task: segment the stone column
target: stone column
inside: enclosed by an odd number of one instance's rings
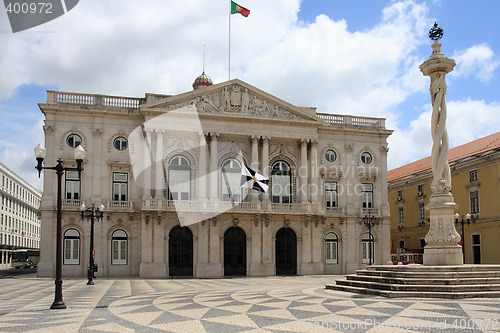
[[[155,198],[159,198],[159,199],[163,198],[165,183],[164,179],[163,160],[163,133],[159,130],[157,130],[156,143],[156,153],[154,162],[156,171],[155,184]]]
[[[308,198],[308,183],[307,179],[308,177],[307,154],[307,150],[308,140],[304,139],[299,140],[300,152],[300,163],[298,175],[299,176],[300,184],[299,191],[300,189],[300,199],[301,203],[309,203]]]
[[[319,181],[318,158],[318,154],[317,150],[318,140],[311,140],[311,171],[310,176],[311,174],[310,187],[311,199],[312,203],[319,203],[320,199],[320,188]]]
[[[152,166],[151,156],[152,152],[152,139],[151,141],[152,134],[151,130],[146,130],[145,145],[146,148],[143,153],[144,154],[143,171],[143,178],[142,176],[143,182],[142,186],[143,188],[143,198],[151,198],[151,187],[152,183],[151,182],[152,174],[151,170]]]
[[[430,220],[429,233],[424,237],[427,244],[424,249],[423,265],[463,265],[462,250],[458,244],[460,237],[454,226],[454,210],[458,207],[454,202],[451,192],[451,175],[448,163],[448,137],[446,127],[447,108],[445,98],[446,90],[445,75],[453,70],[456,61],[445,57],[440,49],[441,45],[438,41],[442,36],[442,29],[435,24],[429,33],[429,37],[435,42],[432,46],[433,51],[429,59],[419,67],[423,74],[430,77],[431,81],[430,88],[431,100],[433,108],[431,120],[431,131],[433,142],[431,157],[431,164],[433,176],[431,187],[433,193],[426,209],[429,210]]]
[[[262,175],[268,178],[270,178],[269,169],[270,169],[269,164],[269,145],[270,137],[264,136],[262,138],[262,165],[261,169]],[[261,194],[263,203],[264,202],[268,202],[270,201],[269,196],[270,198],[270,188],[267,193],[263,193]]]
[[[207,176],[207,153],[206,149],[207,147],[206,142],[205,135],[203,132],[199,134],[199,154],[198,177],[198,192],[197,190],[199,200],[203,200],[207,198],[206,196]]]
[[[258,142],[260,137],[258,136],[252,135],[251,138],[252,147],[251,154],[251,164],[250,168],[257,172],[259,172],[258,151]],[[252,189],[249,189],[249,193],[250,201],[259,201],[258,198],[258,192]]]
[[[217,200],[217,169],[218,147],[217,140],[219,133],[212,132],[214,133],[210,133],[211,140],[210,145],[210,186],[209,191],[211,200]]]
[[[91,202],[102,202],[103,184],[101,180],[102,150],[103,149],[102,140],[103,129],[101,124],[94,124],[93,133],[93,141],[92,164],[92,175],[86,175],[92,177],[92,191]],[[82,190],[84,190],[85,181],[81,181],[81,194],[86,193]],[[96,122],[102,122],[102,119],[96,117]]]
[[[151,220],[151,213],[147,212],[142,214],[141,222],[141,256],[140,271],[139,273],[141,277],[150,277],[150,271],[152,266],[153,256],[153,228]]]

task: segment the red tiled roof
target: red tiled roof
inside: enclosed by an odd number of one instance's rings
[[[491,150],[500,148],[500,132],[491,135],[465,144],[454,148],[450,149],[448,153],[448,162],[454,161]],[[396,179],[420,172],[431,169],[431,161],[430,157],[426,157],[426,158],[416,161],[392,170],[388,171],[388,180],[389,182]]]

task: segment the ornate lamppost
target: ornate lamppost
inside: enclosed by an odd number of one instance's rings
[[[433,51],[429,59],[419,66],[423,75],[430,77],[430,92],[432,105],[431,128],[432,141],[431,164],[433,179],[431,185],[432,193],[429,203],[425,208],[429,210],[430,224],[429,231],[425,237],[427,244],[424,248],[423,265],[458,265],[462,264],[461,248],[458,244],[460,237],[454,226],[454,211],[457,207],[451,193],[451,174],[448,162],[448,154],[449,144],[446,126],[447,106],[445,97],[446,91],[445,75],[453,70],[456,61],[446,58],[441,51],[441,45],[439,41],[443,35],[443,29],[435,23],[429,32],[429,38],[434,41],[432,47]]]
[[[94,203],[90,208],[86,208],[85,203],[82,203],[80,208],[82,221],[84,218],[91,221],[90,249],[89,261],[88,274],[88,280],[87,285],[94,285],[93,279],[94,277],[94,272],[97,270],[94,263],[94,219],[97,219],[98,223],[103,217],[103,213],[105,208],[102,203],[99,208],[95,208]]]
[[[62,234],[61,229],[62,219],[61,215],[62,209],[62,189],[61,191],[62,176],[65,171],[77,171],[80,179],[83,160],[85,156],[85,150],[80,145],[73,150],[75,159],[77,163],[77,168],[68,167],[64,167],[62,159],[58,159],[56,167],[49,167],[43,166],[43,161],[46,155],[46,149],[40,144],[34,148],[36,159],[38,163],[35,168],[39,171],[39,178],[42,170],[46,169],[55,170],[57,175],[57,208],[56,231],[56,266],[55,289],[55,298],[53,303],[49,309],[66,309],[66,305],[64,303],[62,293]]]
[[[371,232],[371,228],[375,225],[376,220],[375,216],[364,216],[363,221],[366,227],[367,226],[368,227],[369,235],[369,265],[372,265],[373,260],[372,260],[373,236]]]
[[[472,216],[472,222],[475,222],[474,216],[468,213],[465,216],[465,222],[464,219],[464,215],[461,216],[461,221],[459,221],[459,219],[460,215],[457,213],[455,213],[455,223],[457,226],[460,222],[462,229],[461,231],[462,248],[463,261],[465,264],[465,253],[464,249],[465,247],[464,240],[465,242],[464,233],[464,226],[465,224],[470,225],[471,219]]]

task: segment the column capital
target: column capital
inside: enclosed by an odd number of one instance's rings
[[[260,139],[262,137],[258,135],[251,135],[250,137],[252,141],[255,141]]]
[[[310,140],[311,146],[312,147],[317,147],[318,143],[318,140],[316,139],[312,139]]]
[[[263,141],[263,142],[268,141],[270,141],[271,137],[269,136],[263,136],[261,137]]]
[[[220,136],[220,133],[218,132],[210,132],[209,134],[211,138],[216,139]]]

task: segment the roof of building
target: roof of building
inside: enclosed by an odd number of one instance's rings
[[[448,152],[448,162],[450,163],[465,158],[500,148],[500,132],[496,133],[451,149]],[[431,169],[431,157],[426,157],[426,158],[416,161],[392,170],[388,171],[388,181],[390,182],[397,179],[425,171]]]

